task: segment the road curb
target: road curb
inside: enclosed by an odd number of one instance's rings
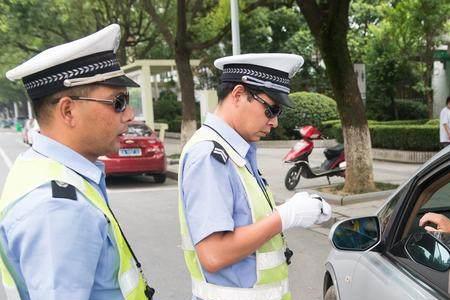
[[[350,205],[364,202],[380,200],[387,199],[395,190],[395,189],[383,191],[367,193],[357,194],[353,195],[345,196],[336,195],[322,192],[311,189],[306,189],[307,192],[317,194],[324,198],[326,201],[332,204],[341,206],[346,205]]]
[[[166,173],[167,178],[169,178],[173,180],[176,180],[177,182],[178,178],[178,172],[169,170],[167,170]]]
[[[174,165],[179,164],[179,159],[174,159],[168,158],[167,160],[167,164],[170,165]]]

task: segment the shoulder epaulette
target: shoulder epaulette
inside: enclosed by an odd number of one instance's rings
[[[65,182],[57,181],[53,180],[55,181],[51,181],[52,195],[53,198],[63,198],[73,200],[77,200],[76,190],[74,186],[66,183]]]
[[[229,156],[225,150],[218,142],[214,141],[213,140],[214,146],[214,147],[211,153],[211,154],[215,159],[224,164],[226,164],[228,160]]]

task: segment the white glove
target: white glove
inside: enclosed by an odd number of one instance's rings
[[[329,220],[331,217],[331,206],[321,197],[315,194],[310,195],[306,192],[300,192],[302,193],[297,193],[283,204],[277,207],[282,223],[282,230],[284,231],[293,227],[301,227],[306,228],[311,226],[314,224],[319,224]]]

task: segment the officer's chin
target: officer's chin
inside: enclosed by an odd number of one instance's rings
[[[253,135],[255,136],[252,136],[250,140],[247,142],[256,142],[260,141],[262,136],[258,135]]]
[[[260,131],[259,133],[258,131],[257,137],[258,135],[258,140],[259,140],[264,137],[269,136],[267,135],[271,132]]]
[[[118,139],[113,143],[115,144],[111,145],[110,149],[108,149],[108,154],[117,153],[119,151],[120,147],[120,142]]]

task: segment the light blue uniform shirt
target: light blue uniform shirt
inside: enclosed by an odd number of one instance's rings
[[[0,225],[0,240],[14,268],[17,272],[14,277],[18,283],[22,299],[45,300],[82,300],[86,299],[105,300],[123,299],[117,279],[119,264],[118,251],[112,235],[108,231],[108,224],[102,212],[90,204],[84,196],[77,191],[77,200],[62,198],[53,198],[51,184],[49,183],[36,189],[25,196],[10,210]],[[33,138],[33,147],[21,155],[25,158],[38,158],[47,157],[59,162],[81,175],[103,194],[107,203],[104,167],[99,161],[95,164],[69,148],[43,135],[35,134]]]
[[[194,145],[186,152],[182,167],[181,192],[187,223],[194,245],[215,232],[233,231],[237,227],[245,226],[252,223],[251,211],[247,201],[246,192],[237,172],[229,158],[225,165],[210,155],[215,145],[210,141],[203,141]],[[203,269],[207,282],[222,286],[233,287],[252,288],[256,281],[256,259],[254,254],[238,262],[222,269],[215,273],[210,273]],[[213,114],[209,114],[204,124],[213,128],[235,149],[238,154],[246,160],[246,166],[262,186],[263,182],[257,171],[256,156],[256,144],[246,142],[239,134],[221,119]]]

